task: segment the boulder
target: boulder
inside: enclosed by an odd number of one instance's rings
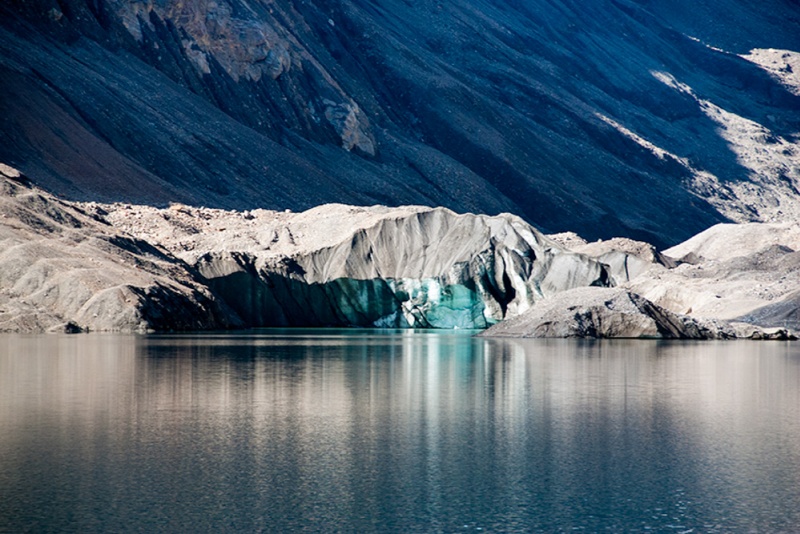
[[[686,316],[675,314],[626,289],[589,287],[575,289],[561,293],[541,302],[524,314],[494,326],[479,335],[486,337],[526,337],[639,338],[703,339],[727,339],[736,337],[736,332],[729,326],[713,322],[702,322]]]

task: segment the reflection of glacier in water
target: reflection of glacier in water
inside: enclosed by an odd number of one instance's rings
[[[497,530],[604,530],[787,531],[800,524],[800,350],[785,343],[528,340],[484,340],[453,332],[318,330],[265,330],[238,334],[186,336],[5,336],[0,341],[0,514],[12,530],[112,530],[133,529],[414,531]]]

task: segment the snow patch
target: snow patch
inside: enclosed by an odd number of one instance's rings
[[[710,45],[698,38],[693,36],[686,35],[686,37],[693,41],[701,44],[707,48],[716,52],[727,54],[731,54],[731,53],[723,49]]]
[[[596,116],[604,122],[614,128],[624,136],[632,140],[655,155],[662,160],[669,158],[679,162],[688,168],[690,168],[688,160],[659,147],[643,138],[614,120],[597,112]]]
[[[800,53],[788,50],[774,49],[752,49],[749,54],[740,55],[740,57],[757,65],[769,73],[795,95],[800,96]]]

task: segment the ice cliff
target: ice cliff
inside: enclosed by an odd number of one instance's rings
[[[458,214],[443,208],[406,207],[398,208],[326,205],[301,213],[260,210],[233,212],[176,205],[166,209],[118,204],[69,203],[35,187],[18,170],[0,164],[0,331],[105,331],[196,330],[250,326],[349,326],[483,328],[528,309],[538,300],[573,287],[609,283],[607,267],[587,257],[564,250],[518,217]]]
[[[113,225],[139,236],[154,240],[197,269],[209,285],[250,326],[359,326],[449,328],[483,328],[529,309],[537,301],[570,288],[611,283],[606,265],[563,249],[521,219],[507,214],[492,216],[456,213],[444,208],[374,206],[366,208],[332,204],[296,214],[261,210],[241,213],[176,206],[166,210],[116,205],[103,207]]]

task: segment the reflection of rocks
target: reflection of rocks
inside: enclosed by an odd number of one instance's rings
[[[236,315],[226,312],[184,264],[164,251],[144,241],[121,235],[106,223],[70,204],[20,182],[21,177],[3,166],[0,170],[0,244],[0,331],[36,331],[51,330],[67,332],[90,330],[120,330],[129,331],[218,328],[239,325]]]

